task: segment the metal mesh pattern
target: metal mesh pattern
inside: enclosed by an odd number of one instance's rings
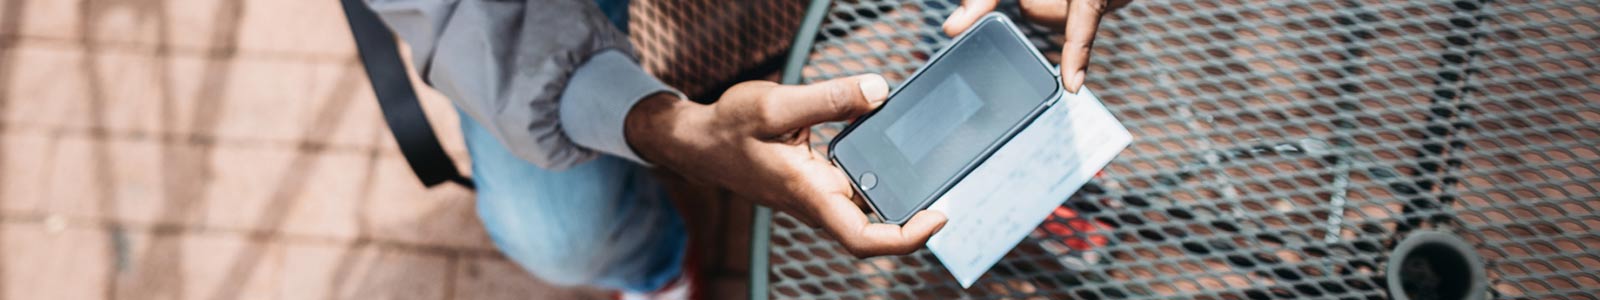
[[[631,42],[640,50],[642,66],[665,83],[678,89],[692,97],[713,96],[706,93],[725,87],[718,84],[747,79],[738,77],[750,71],[771,73],[776,70],[760,70],[760,65],[786,52],[795,34],[797,24],[804,13],[804,3],[799,1],[775,0],[724,1],[702,0],[636,0],[629,3],[630,14],[629,29]]]
[[[918,299],[1206,298],[1210,299],[1387,298],[1385,266],[1397,241],[1418,230],[1450,231],[1468,241],[1485,262],[1490,298],[1595,299],[1600,273],[1600,111],[1600,4],[1593,1],[1140,1],[1106,17],[1097,40],[1087,82],[1135,136],[1135,143],[971,288],[962,290],[927,249],[907,256],[853,259],[821,229],[808,228],[786,215],[774,214],[770,243],[770,296],[775,298]],[[937,26],[955,5],[947,1],[905,3],[864,1],[833,4],[803,74],[807,82],[873,71],[901,81],[947,40]],[[1029,28],[1043,51],[1054,54],[1059,48],[1042,28]],[[813,144],[822,148],[841,126],[818,127]]]

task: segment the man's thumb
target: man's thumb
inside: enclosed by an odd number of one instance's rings
[[[770,133],[782,133],[829,121],[848,121],[858,117],[881,105],[889,95],[889,88],[885,78],[876,74],[865,74],[799,86],[782,86],[771,90],[765,104],[771,128]]]

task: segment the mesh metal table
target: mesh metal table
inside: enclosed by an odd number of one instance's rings
[[[1087,82],[1136,137],[1133,144],[1076,195],[1062,195],[1065,204],[971,288],[962,290],[927,249],[907,256],[854,259],[820,229],[809,228],[782,213],[757,211],[751,286],[753,298],[860,299],[922,299],[1205,298],[1209,299],[1382,298],[1444,299],[1465,296],[1507,299],[1597,298],[1600,278],[1600,76],[1600,2],[1592,1],[1140,1],[1106,17],[1097,40]],[[817,1],[812,5],[784,78],[789,82],[810,82],[867,72],[880,72],[897,84],[948,40],[938,29],[956,1]],[[1467,254],[1457,258],[1424,245],[1414,256],[1395,252],[1434,234],[1464,240]],[[1044,53],[1060,51],[1047,29],[1027,28]],[[1482,275],[1484,290],[1463,295],[1457,280]],[[823,148],[841,124],[817,127],[813,145]],[[1390,294],[1390,278],[1409,288]],[[1481,270],[1468,264],[1474,255],[1482,260]]]

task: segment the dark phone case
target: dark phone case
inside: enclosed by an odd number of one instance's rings
[[[835,165],[844,170],[856,192],[863,197],[871,208],[885,223],[904,224],[917,212],[924,210],[966,176],[995,152],[1035,120],[1040,114],[1060,100],[1064,93],[1057,82],[1057,89],[1043,102],[1016,124],[1006,131],[1004,135],[988,146],[984,150],[965,165],[952,177],[945,182],[927,198],[921,200],[911,214],[893,219],[885,215],[871,197],[864,191],[860,189],[858,181],[859,174],[851,173],[849,168],[840,163],[837,157],[837,144],[848,136],[862,121],[878,113],[884,106],[869,112],[847,126],[829,143],[829,159]],[[942,48],[931,57],[928,62],[910,76],[905,82],[909,83],[920,77],[930,66],[939,62],[948,51],[965,42],[974,30],[990,22],[1000,22],[1008,28],[1010,32],[1025,43],[1029,43],[1027,38],[1008,17],[995,11],[987,14],[966,31],[954,38],[948,47]],[[1040,63],[1048,68],[1051,66],[1041,53],[1036,50],[1031,52]],[[887,97],[891,100],[904,89],[897,89]]]

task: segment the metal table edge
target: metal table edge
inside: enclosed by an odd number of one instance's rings
[[[764,206],[756,205],[752,222],[749,272],[749,300],[765,300],[769,298],[769,272],[771,220],[773,213],[771,209]],[[780,80],[781,84],[795,84],[800,83],[803,68],[807,62],[813,44],[831,1],[827,0],[812,0],[806,10],[806,14],[791,45]]]

